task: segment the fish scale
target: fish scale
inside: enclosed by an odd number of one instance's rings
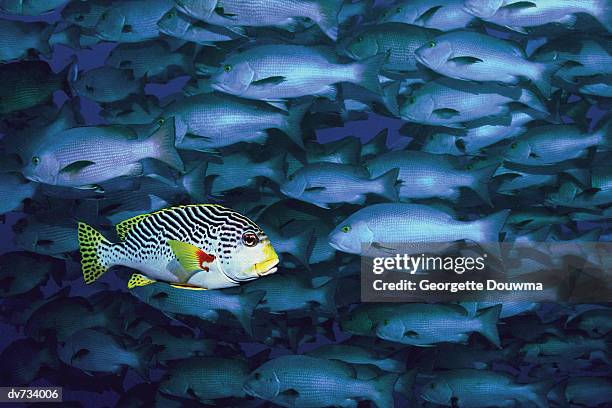
[[[346,47],[349,53],[358,59],[362,59],[367,57],[371,57],[379,53],[388,53],[388,58],[384,65],[386,69],[402,71],[412,71],[417,69],[417,61],[413,52],[433,38],[437,31],[401,23],[396,23],[392,22],[374,26],[365,30],[354,37]]]
[[[248,103],[233,97],[213,94],[206,94],[193,96],[172,104],[163,113],[164,118],[174,116],[177,123],[177,146],[184,148],[196,150],[215,149],[243,141],[261,142],[265,140],[267,129],[279,129],[286,133],[294,140],[301,140],[300,128],[299,124],[305,112],[305,107],[294,106],[286,113],[263,103]],[[193,137],[191,141],[185,138],[185,134]]]

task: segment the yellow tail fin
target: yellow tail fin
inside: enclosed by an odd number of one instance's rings
[[[80,222],[78,224],[78,238],[80,247],[82,271],[85,283],[88,284],[92,283],[105,273],[109,266],[107,264],[102,258],[100,254],[100,248],[104,246],[110,245],[110,242],[103,237],[100,233],[90,226],[84,223]]]

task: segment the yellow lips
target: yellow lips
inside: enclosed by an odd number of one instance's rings
[[[257,275],[262,276],[274,273],[277,270],[276,265],[280,262],[277,256],[255,264],[254,269]]]

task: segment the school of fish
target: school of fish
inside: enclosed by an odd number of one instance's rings
[[[385,242],[606,242],[612,240],[612,2],[607,0],[0,0],[0,216],[3,220],[0,265],[0,320],[4,334],[0,348],[0,386],[62,386],[65,407],[454,407],[611,407],[612,401],[612,308],[609,303],[458,302],[450,303],[361,303],[360,298],[360,259],[365,250]]]

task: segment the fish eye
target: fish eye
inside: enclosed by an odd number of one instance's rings
[[[171,11],[172,12],[168,12],[167,17],[168,18],[172,18],[176,16],[176,13]]]
[[[396,9],[396,13],[401,13],[402,11],[402,7],[397,7]]]
[[[431,383],[430,386],[431,389],[434,389],[435,387],[435,383]]]
[[[225,64],[223,68],[225,72],[230,72],[232,70],[232,66],[228,64]]]
[[[516,149],[517,145],[516,141],[515,143],[512,143],[510,147],[512,148],[510,149]]]
[[[255,233],[244,233],[242,237],[242,241],[246,246],[251,247],[252,247],[258,244],[259,240],[259,239]]]
[[[38,156],[34,156],[32,159],[32,163],[33,165],[37,165],[40,164],[40,160],[41,161],[39,157]]]
[[[428,45],[429,48],[432,48],[436,46],[436,42],[432,40],[432,41],[429,42]]]
[[[473,165],[472,164],[468,164],[466,167],[467,170],[471,170],[473,169]]]
[[[76,15],[74,20],[78,22],[79,22],[84,20],[84,16],[81,14],[77,15]]]
[[[342,227],[341,230],[344,233],[348,233],[351,229],[349,225],[346,225]]]
[[[295,175],[293,174],[292,174],[288,176],[288,180],[291,181],[295,179]]]
[[[157,120],[157,124],[160,126],[161,126],[165,123],[165,119],[164,118],[160,118]]]
[[[357,38],[357,42],[362,42],[364,38],[362,37],[364,36],[358,36]]]
[[[387,319],[385,319],[383,323],[385,324],[383,325],[388,325],[389,324],[389,320]]]
[[[416,98],[415,96],[411,96],[409,99],[409,104],[414,104],[416,102]]]
[[[257,372],[254,374],[254,378],[257,380],[260,380],[261,378],[261,373]]]

